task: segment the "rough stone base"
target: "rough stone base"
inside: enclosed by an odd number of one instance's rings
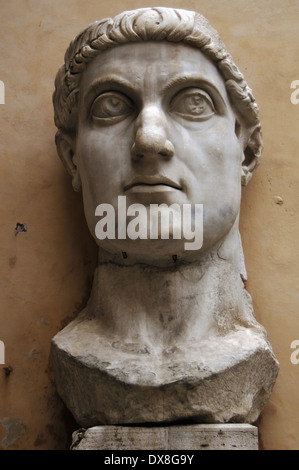
[[[195,425],[189,425],[157,427],[97,426],[86,429],[81,429],[73,433],[73,442],[71,448],[73,450],[258,450],[258,431],[257,427],[247,424],[199,424]]]
[[[100,336],[97,320],[86,318],[82,314],[52,339],[51,354],[51,364],[53,368],[57,390],[59,394],[79,425],[85,429],[100,425],[138,425],[161,423],[189,422],[194,424],[211,423],[255,423],[270,395],[278,372],[278,364],[265,337],[258,328],[239,328],[223,336],[212,335],[199,342],[192,341],[183,345],[176,344],[165,350],[157,349],[151,352],[144,346],[123,343]]]

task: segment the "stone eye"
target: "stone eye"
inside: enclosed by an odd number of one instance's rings
[[[172,100],[170,108],[170,112],[175,113],[175,114],[188,120],[201,121],[207,120],[215,114],[215,109],[212,100],[208,94],[204,91],[198,88],[188,88],[179,92]]]
[[[96,98],[92,105],[91,111],[92,117],[96,119],[104,122],[107,124],[111,123],[112,124],[118,122],[126,117],[134,111],[133,103],[124,95],[120,93],[116,92],[105,92]]]

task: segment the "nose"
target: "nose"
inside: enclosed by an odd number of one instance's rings
[[[136,124],[137,129],[136,131],[135,140],[131,149],[132,159],[136,161],[144,157],[155,157],[160,156],[169,159],[174,155],[174,145],[168,140],[166,126],[165,117],[162,109],[154,105],[150,105],[143,109],[138,117]]]

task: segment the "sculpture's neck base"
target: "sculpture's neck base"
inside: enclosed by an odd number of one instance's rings
[[[222,335],[238,325],[247,326],[254,321],[249,295],[245,290],[238,269],[230,263],[221,259],[216,255],[211,254],[199,262],[186,265],[178,264],[164,268],[139,264],[126,266],[109,263],[100,264],[95,273],[92,294],[87,309],[87,314],[98,321],[103,336],[111,337],[128,344],[137,343],[143,346],[163,348],[188,342],[198,341],[216,334]]]

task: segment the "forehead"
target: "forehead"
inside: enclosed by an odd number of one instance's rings
[[[109,76],[118,77],[122,78],[131,84],[133,88],[142,89],[150,87],[160,91],[174,79],[196,79],[205,81],[215,88],[227,102],[228,100],[224,81],[217,68],[200,50],[188,45],[166,42],[148,41],[150,42],[143,42],[123,44],[99,53],[88,65],[84,73],[82,78],[80,91],[87,92],[89,88],[98,80],[103,80],[109,82]]]

